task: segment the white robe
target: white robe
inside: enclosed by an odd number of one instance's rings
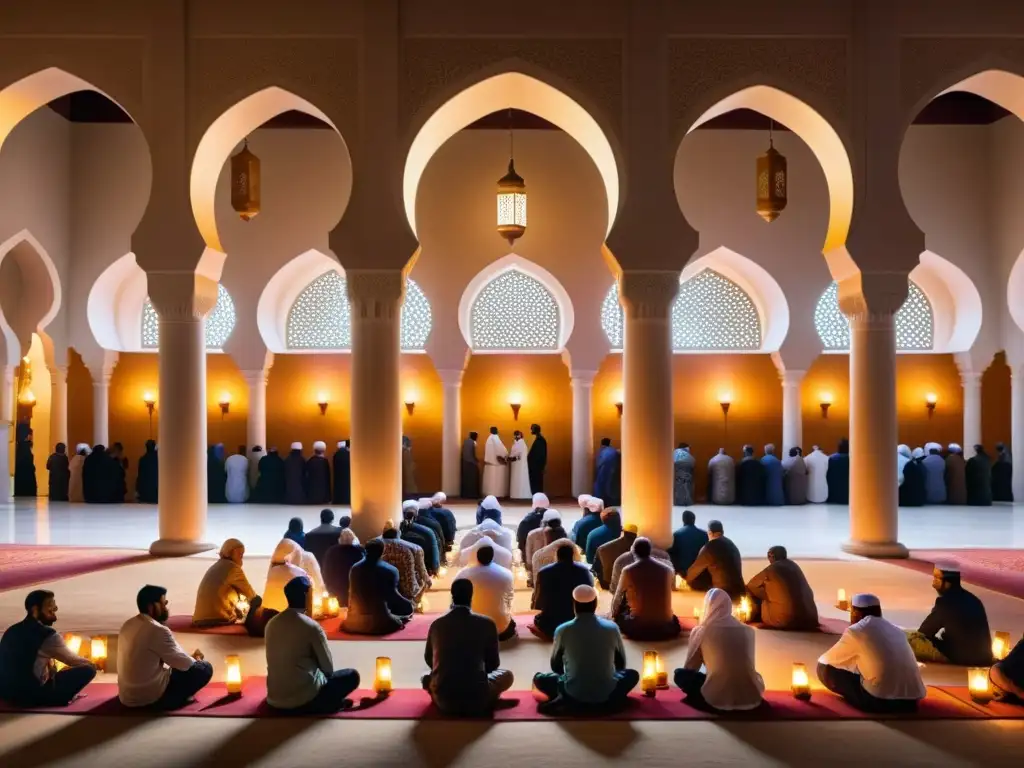
[[[240,454],[234,454],[225,461],[225,468],[227,476],[226,489],[226,498],[229,503],[243,503],[247,500],[249,492],[249,483],[248,478],[249,462],[247,457]]]
[[[482,485],[482,496],[492,495],[498,498],[508,497],[509,488],[509,468],[507,464],[499,464],[498,457],[508,457],[508,452],[498,435],[491,434],[485,444],[484,467]]]
[[[532,495],[528,472],[527,455],[528,450],[525,441],[521,439],[513,442],[509,455],[510,459],[515,459],[510,465],[510,488],[509,497],[513,499],[531,499]]]
[[[814,450],[804,458],[807,469],[808,479],[807,500],[811,503],[823,503],[827,501],[828,495],[827,474],[829,457],[820,450]]]

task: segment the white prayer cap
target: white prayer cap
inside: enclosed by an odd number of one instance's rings
[[[76,453],[80,453],[83,451],[90,452],[90,446],[85,443],[80,443],[76,445]]]
[[[962,448],[959,444],[955,443],[951,443],[947,446],[950,453],[962,453]]]
[[[554,509],[547,509],[542,516],[542,524],[546,524],[553,520],[557,520],[561,521],[561,516],[560,512]]]
[[[425,510],[431,508],[432,504],[432,498],[428,497],[422,497],[418,499],[418,509]]]
[[[297,450],[301,451],[303,449],[303,445],[302,443],[297,441],[298,442],[293,442],[291,445],[291,450]]]
[[[496,497],[492,495],[487,495],[482,501],[480,505],[483,509],[489,509],[501,511],[501,507]]]
[[[550,506],[550,502],[546,494],[539,492],[533,495],[532,501],[534,508],[547,508]]]
[[[604,503],[602,499],[591,496],[587,500],[586,505],[586,509],[591,512],[601,512],[604,508]]]
[[[959,564],[948,562],[936,562],[934,565],[934,569],[946,574],[960,574],[961,570]]]
[[[432,502],[438,503],[442,503],[446,501],[448,496],[443,492],[436,492],[432,497]]]
[[[594,602],[598,597],[596,590],[591,585],[582,584],[575,587],[572,593],[573,600],[578,603],[587,603]]]
[[[908,445],[904,444],[900,444],[897,450],[899,454],[907,458],[912,458],[911,450]]]
[[[924,456],[925,454],[924,449],[919,446],[913,449],[912,453],[912,457],[916,459]]]
[[[880,607],[880,601],[878,597],[869,593],[858,593],[853,596],[851,603],[853,607],[862,609],[876,607]]]
[[[933,450],[936,451],[941,452],[942,448],[941,444],[934,442],[928,442],[925,446],[925,453],[930,454]]]
[[[335,446],[339,449],[345,447],[346,443],[346,441],[338,441]]]
[[[409,509],[417,510],[419,507],[418,500],[407,500],[402,502],[402,508],[403,512]]]
[[[581,509],[587,508],[587,504],[588,500],[592,498],[592,496],[588,494],[581,494],[578,498],[578,502]]]
[[[326,443],[323,441],[316,441],[313,445],[313,451],[326,451]]]

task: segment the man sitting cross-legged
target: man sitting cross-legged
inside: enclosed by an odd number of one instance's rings
[[[663,640],[677,637],[681,630],[677,617],[673,614],[671,598],[674,575],[671,565],[653,558],[651,544],[647,538],[639,537],[633,543],[632,551],[636,558],[635,562],[623,569],[612,603],[610,616],[628,638],[639,640]]]
[[[576,618],[556,628],[551,659],[552,673],[536,673],[533,681],[534,687],[547,697],[548,701],[540,705],[542,713],[561,710],[613,711],[623,705],[629,692],[639,683],[640,676],[637,671],[626,668],[626,657],[620,631],[614,623],[596,615],[598,594],[592,585],[578,585],[571,594]]]
[[[344,631],[356,634],[385,635],[401,629],[414,611],[414,604],[404,597],[399,590],[399,574],[396,568],[382,559],[384,546],[381,540],[375,539],[367,543],[363,559],[351,567],[348,577],[349,591],[348,611],[342,626]]]
[[[575,547],[568,538],[560,540],[556,553],[557,562],[547,565],[540,569],[536,575],[531,607],[539,611],[534,619],[534,623],[528,627],[532,634],[545,639],[550,639],[560,625],[572,620],[574,616],[574,590],[581,585],[593,586],[593,577],[582,563],[574,562]]]
[[[53,592],[36,590],[29,593],[24,602],[26,618],[7,629],[0,640],[0,698],[18,707],[66,707],[96,675],[96,668],[87,660],[70,651],[60,634],[53,629],[58,608]],[[68,666],[57,672],[57,661]]]

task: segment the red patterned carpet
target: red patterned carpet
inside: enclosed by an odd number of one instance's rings
[[[144,561],[151,557],[148,553],[140,550],[81,547],[22,545],[15,544],[0,544],[0,591],[38,584],[44,582]]]
[[[1024,599],[1024,549],[946,549],[942,550],[912,550],[907,560],[888,560],[889,563],[924,573],[931,573],[935,563],[952,564],[959,566],[964,581],[1013,597]]]

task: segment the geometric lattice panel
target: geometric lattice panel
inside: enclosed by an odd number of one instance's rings
[[[914,351],[931,350],[934,346],[934,320],[933,309],[926,295],[915,282],[909,281],[907,299],[894,317],[897,351]],[[845,351],[850,349],[850,331],[849,320],[839,308],[837,283],[832,282],[820,298],[816,306],[814,320],[817,332],[825,350]]]
[[[475,298],[470,312],[471,344],[473,350],[536,350],[557,351],[559,347],[560,329],[560,314],[556,299],[546,286],[534,277],[518,269],[513,268],[500,273],[487,283]]]
[[[218,296],[216,304],[205,320],[205,332],[206,348],[212,350],[222,350],[234,329],[236,321],[236,314],[233,300],[223,284],[218,284]],[[142,317],[142,347],[146,349],[156,349],[159,345],[159,317],[148,296],[144,303]]]

